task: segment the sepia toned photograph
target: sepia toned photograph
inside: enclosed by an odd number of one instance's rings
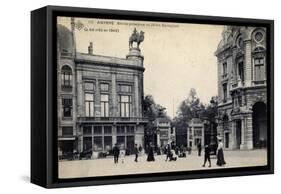
[[[267,36],[266,27],[164,22],[70,17],[58,16],[56,19],[57,77],[57,136],[58,178],[63,179],[172,172],[203,171],[221,169],[268,166],[268,128],[267,117],[268,113],[267,84]]]

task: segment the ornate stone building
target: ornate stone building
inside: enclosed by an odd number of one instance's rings
[[[250,149],[264,147],[266,146],[267,138],[267,120],[266,113],[267,109],[266,76],[266,67],[267,63],[266,56],[266,32],[264,28],[254,27],[247,27],[227,26],[222,33],[222,38],[215,53],[218,63],[218,87],[219,103],[218,107],[219,111],[218,120],[218,134],[222,136],[223,138],[225,148],[234,149]]]
[[[203,146],[204,146],[205,142],[204,143],[205,138],[204,136],[205,132],[204,127],[205,126],[203,121],[201,119],[197,118],[192,118],[190,122],[188,123],[187,136],[187,146],[193,149],[197,149],[197,145],[200,144]]]
[[[98,55],[94,54],[93,44],[89,42],[88,53],[80,53],[76,51],[75,34],[75,26],[74,19],[71,19],[71,29],[59,24],[57,27],[58,47],[57,80],[57,88],[58,94],[57,98],[58,114],[58,137],[59,155],[64,155],[68,153],[87,151],[101,152],[110,151],[116,142],[122,149],[132,150],[135,144],[144,147],[144,125],[148,122],[143,117],[142,101],[143,99],[143,74],[144,70],[143,63],[143,57],[138,47],[131,47],[126,58],[120,58]]]
[[[155,123],[157,130],[157,147],[163,147],[172,142],[176,143],[175,142],[175,129],[172,127],[170,119],[163,117],[158,117],[157,119],[156,117]]]

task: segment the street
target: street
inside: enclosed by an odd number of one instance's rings
[[[206,163],[206,167],[202,167],[203,162],[204,158],[204,153],[203,151],[200,158],[197,154],[197,151],[193,151],[190,156],[188,154],[186,158],[180,158],[176,161],[166,162],[166,155],[155,155],[155,162],[147,162],[146,160],[147,156],[145,155],[139,156],[138,162],[134,162],[134,155],[129,156],[125,157],[125,162],[123,163],[119,160],[119,164],[114,164],[113,157],[111,157],[100,159],[85,160],[69,161],[59,161],[59,178],[67,178],[90,177],[114,175],[137,174],[159,172],[184,171],[189,170],[204,170],[220,168],[247,167],[245,166],[262,166],[267,164],[267,154],[266,150],[262,150],[240,151],[236,151],[224,151],[226,165],[222,167],[216,166],[216,160],[215,155],[211,157],[212,166],[208,168],[208,163]]]

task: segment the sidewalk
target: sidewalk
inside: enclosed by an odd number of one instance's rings
[[[185,158],[180,158],[176,161],[170,162],[165,162],[166,156],[164,155],[155,155],[155,162],[147,162],[146,160],[147,156],[145,155],[139,157],[139,162],[134,162],[134,155],[127,156],[124,163],[118,162],[120,163],[114,165],[113,158],[96,159],[90,160],[67,161],[63,161],[59,162],[59,178],[72,178],[83,177],[102,176],[113,175],[136,174],[146,173],[161,172],[181,171],[194,170],[204,170],[222,168],[244,167],[249,166],[262,166],[267,164],[267,154],[266,150],[259,150],[243,151],[237,150],[239,151],[224,151],[226,164],[224,167],[220,167],[216,166],[216,158],[211,156],[212,167],[202,167],[203,162],[204,158],[204,153],[203,151],[201,157],[197,156],[197,152],[193,151],[191,155],[189,155]]]

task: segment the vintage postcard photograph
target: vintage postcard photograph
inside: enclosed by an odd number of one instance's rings
[[[264,166],[268,165],[268,135],[267,114],[268,110],[266,69],[267,65],[266,27],[163,22],[57,16],[56,20],[57,40],[57,130],[58,179],[61,179],[174,172],[207,170]]]

